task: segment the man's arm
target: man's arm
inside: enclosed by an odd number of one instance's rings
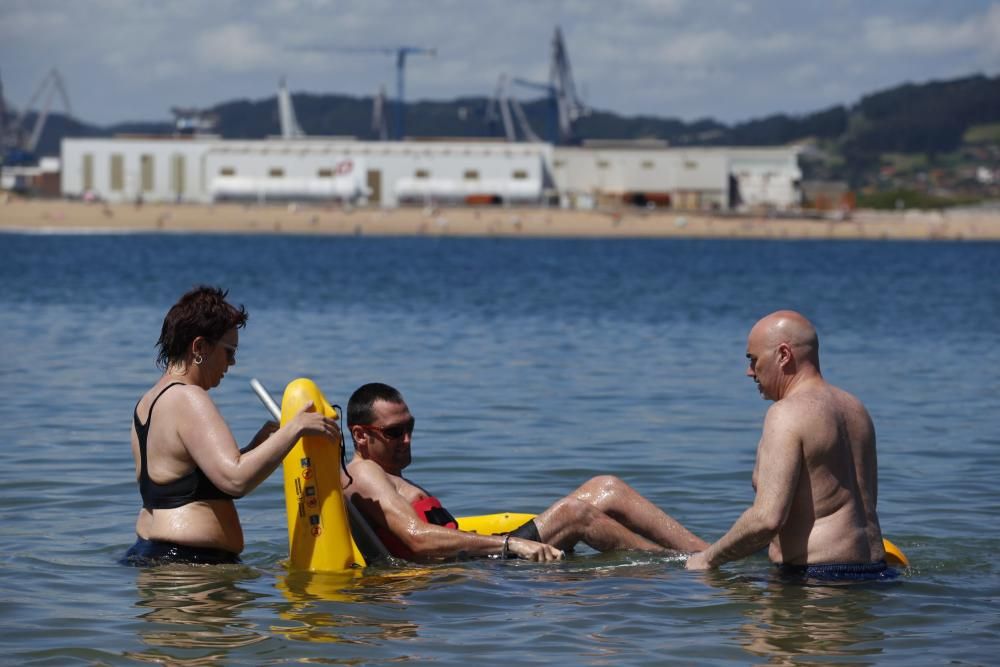
[[[359,497],[363,511],[370,521],[381,523],[402,542],[420,560],[456,557],[461,555],[476,556],[500,555],[504,548],[505,536],[482,535],[425,523],[419,517],[410,504],[397,490],[394,484],[378,464],[371,461],[360,461],[350,469],[355,482],[344,490],[348,498]],[[563,556],[561,551],[549,545],[512,537],[507,542],[509,552],[524,559],[540,561],[557,560]],[[374,512],[364,511],[365,507],[378,509]]]
[[[776,404],[768,411],[758,449],[756,466],[757,474],[756,496],[753,505],[745,511],[724,536],[703,551],[692,555],[687,562],[686,569],[704,569],[717,567],[724,563],[751,555],[767,545],[776,536],[788,517],[803,464],[802,443],[796,428],[796,421],[787,406]]]

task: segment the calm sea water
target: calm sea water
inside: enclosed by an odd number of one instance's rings
[[[461,665],[480,656],[505,664],[994,664],[999,650],[1000,477],[1000,244],[320,238],[177,235],[5,235],[0,236],[0,653],[7,664],[104,664],[250,665],[430,662]],[[127,439],[133,402],[156,378],[154,345],[164,313],[183,291],[200,282],[225,285],[251,311],[236,365],[213,395],[240,441],[248,440],[266,416],[247,383],[256,376],[276,394],[294,377],[310,376],[340,404],[362,382],[381,380],[401,388],[417,418],[411,476],[438,494],[455,514],[540,510],[593,474],[613,471],[707,539],[718,538],[753,499],[749,479],[765,404],[743,374],[745,332],[760,315],[785,306],[804,311],[820,327],[825,375],[866,401],[879,432],[880,510],[884,530],[910,557],[914,566],[893,584],[827,587],[780,584],[761,555],[708,574],[688,573],[677,560],[638,554],[596,554],[585,548],[562,564],[471,562],[404,570],[382,568],[351,577],[289,572],[281,482],[276,475],[239,504],[248,542],[243,567],[130,569],[114,562],[131,542],[138,497]]]

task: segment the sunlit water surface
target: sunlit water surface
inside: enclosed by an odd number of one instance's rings
[[[1000,650],[997,570],[1000,460],[1000,244],[979,244],[311,238],[180,235],[4,235],[0,237],[0,649],[7,664],[237,664],[430,662],[461,665],[481,657],[502,664],[992,664]],[[238,503],[248,540],[243,566],[133,569],[115,563],[131,541],[138,499],[128,441],[132,406],[157,376],[154,346],[165,311],[185,289],[202,282],[224,285],[251,313],[235,366],[213,395],[240,441],[247,441],[266,416],[247,382],[257,376],[276,394],[295,376],[312,376],[332,400],[343,404],[356,386],[377,379],[400,387],[418,420],[410,476],[438,494],[455,514],[540,510],[593,474],[614,472],[707,539],[718,538],[753,499],[749,479],[765,404],[743,374],[745,334],[757,317],[783,306],[802,310],[819,325],[825,375],[866,401],[879,431],[881,525],[914,564],[895,584],[807,587],[778,582],[762,555],[707,574],[686,572],[680,560],[633,553],[597,554],[585,548],[558,565],[484,561],[338,575],[310,575],[286,569],[287,538],[279,474]]]

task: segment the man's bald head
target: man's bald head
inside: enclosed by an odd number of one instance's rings
[[[746,374],[756,382],[763,398],[779,401],[794,384],[804,378],[820,374],[818,354],[818,339],[815,328],[805,317],[794,311],[784,310],[772,313],[758,321],[751,330],[747,342],[747,356],[749,364]]]
[[[797,357],[809,359],[818,367],[819,340],[816,330],[812,323],[805,317],[796,311],[786,310],[780,310],[766,316],[757,322],[751,331],[751,335],[757,332],[766,346],[770,348],[776,347],[780,344],[785,343],[794,349]]]

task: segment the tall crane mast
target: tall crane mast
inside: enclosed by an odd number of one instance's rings
[[[405,107],[404,86],[406,57],[411,54],[436,55],[436,50],[404,46],[393,49],[382,49],[383,52],[390,53],[395,52],[396,58],[397,96],[395,112],[395,139],[402,140],[405,136]]]
[[[530,81],[519,78],[514,78],[513,82],[521,86],[535,89],[546,93],[548,104],[548,110],[546,126],[546,138],[550,143],[557,144],[566,143],[563,139],[564,133],[559,109],[558,90],[554,85]],[[571,134],[571,130],[567,129],[564,134],[568,135]]]
[[[378,53],[394,55],[396,62],[396,84],[397,94],[394,106],[392,139],[401,140],[405,137],[405,72],[407,57],[411,55],[436,55],[436,49],[409,46],[389,47],[340,47],[306,46],[296,50],[337,52],[348,53]]]
[[[542,141],[534,132],[519,101],[515,98],[510,97],[508,90],[508,76],[503,72],[499,77],[494,96],[487,105],[485,121],[492,129],[498,121],[502,123],[504,135],[508,142],[518,142],[517,129],[519,126],[525,141],[534,142]]]
[[[576,143],[578,139],[575,129],[575,123],[581,117],[587,115],[589,111],[580,99],[577,93],[561,29],[556,27],[552,40],[549,82],[543,83],[517,78],[513,80],[516,84],[545,92],[548,99],[547,139],[556,144],[569,144]]]
[[[386,115],[387,97],[384,85],[381,85],[378,94],[373,98],[372,119],[371,129],[378,137],[379,141],[386,141],[388,138],[388,125]]]
[[[278,100],[279,120],[281,135],[284,139],[303,137],[305,134],[298,122],[291,97],[286,84],[285,78],[283,76],[279,82]]]
[[[30,99],[11,124],[7,125],[5,117],[9,115],[4,104],[0,103],[4,108],[0,120],[4,121],[0,129],[0,141],[2,145],[4,162],[30,162],[34,160],[34,154],[42,134],[55,95],[60,97],[67,116],[72,116],[72,110],[64,82],[58,70],[53,68],[43,78]],[[44,98],[42,109],[36,116],[32,130],[25,136],[25,125],[28,114],[43,94]]]
[[[510,142],[516,141],[516,134],[512,120],[507,91],[507,74],[500,74],[494,96],[489,102],[486,109],[485,120],[487,124],[492,130],[497,122],[501,120],[505,139]]]
[[[7,111],[5,99],[3,93],[2,77],[0,79],[0,142],[5,147],[6,143]]]
[[[550,63],[550,85],[554,87],[557,103],[558,123],[561,142],[570,143],[576,140],[573,124],[582,116],[587,115],[588,111],[578,96],[573,78],[569,58],[561,30],[557,25],[552,40],[552,51]]]

